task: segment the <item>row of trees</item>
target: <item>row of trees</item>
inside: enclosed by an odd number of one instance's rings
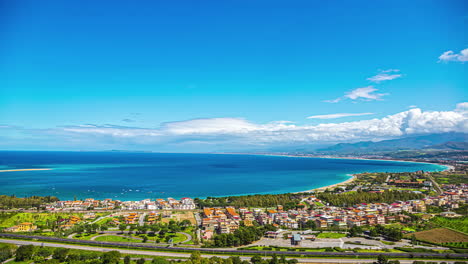
[[[134,224],[130,225],[120,224],[118,229],[123,232],[128,229],[131,231],[135,231],[140,234],[153,233],[153,234],[158,233],[163,235],[167,233],[174,233],[178,232],[185,231],[193,225],[189,220],[185,220],[177,222],[171,219],[169,223],[165,223],[161,222],[150,225],[144,224],[146,225],[140,226]]]
[[[382,193],[373,193],[361,191],[356,191],[358,192],[354,192],[339,194],[330,193],[326,192],[318,193],[317,197],[322,200],[336,206],[350,206],[361,203],[392,203],[396,201],[404,201],[416,199],[422,199],[425,195],[411,192],[393,191],[386,191]]]
[[[240,196],[218,197],[207,197],[206,199],[202,199],[196,198],[195,201],[197,205],[201,208],[208,207],[222,207],[226,206],[245,207],[275,207],[278,205],[283,205],[284,209],[293,209],[297,206],[301,199],[305,195],[288,193],[289,194],[280,194],[252,195]]]
[[[47,203],[54,202],[59,200],[57,197],[53,196],[33,196],[29,197],[19,198],[14,195],[8,196],[10,195],[0,195],[0,209],[5,209],[22,208],[26,209],[33,208],[38,208],[45,203]]]
[[[184,261],[169,260],[163,257],[155,257],[148,262],[145,258],[140,258],[135,260],[128,256],[123,257],[119,251],[111,251],[103,253],[91,251],[81,251],[73,252],[65,248],[58,248],[38,247],[31,245],[25,245],[21,246],[14,251],[14,246],[8,244],[9,255],[0,260],[3,261],[8,259],[15,255],[15,261],[33,261],[40,264],[57,264],[61,263],[74,264],[82,263],[95,264],[116,264],[121,263],[122,258],[124,264],[132,264],[130,263],[143,264],[147,263],[156,264],[173,264],[177,263],[194,264],[296,264],[298,261],[294,259],[287,260],[284,256],[278,257],[275,255],[269,259],[264,259],[258,255],[252,257],[249,261],[243,260],[238,256],[232,256],[228,258],[213,257],[209,258],[203,258],[200,252],[196,251],[191,254],[190,258]],[[0,247],[0,254],[2,254],[4,246]]]
[[[227,247],[247,245],[253,242],[258,240],[268,231],[274,231],[277,229],[271,225],[265,225],[263,226],[240,226],[238,230],[234,231],[233,233],[225,234],[221,234],[215,235],[212,241],[206,241],[205,247]]]
[[[370,229],[370,236],[376,237],[376,236],[380,235],[387,238],[387,239],[395,241],[400,241],[403,237],[403,235],[401,229],[396,227],[387,227],[380,225],[376,225],[376,226]]]

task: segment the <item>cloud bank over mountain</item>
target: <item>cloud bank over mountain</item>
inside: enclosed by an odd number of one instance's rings
[[[80,146],[84,149],[94,146],[98,147],[127,148],[153,150],[170,149],[172,145],[175,151],[179,151],[184,145],[191,146],[197,146],[204,151],[216,151],[220,145],[224,147],[234,146],[237,148],[259,146],[314,144],[353,142],[364,140],[380,140],[420,134],[455,132],[468,133],[468,103],[459,103],[453,111],[424,111],[419,108],[413,108],[406,111],[384,117],[351,122],[331,123],[325,123],[314,125],[299,125],[286,121],[281,121],[259,124],[240,118],[204,118],[163,123],[157,127],[153,128],[134,127],[128,126],[88,124],[41,129],[14,127],[6,125],[0,126],[4,140],[1,142],[27,142],[31,145],[43,146],[43,142],[49,142],[49,146],[76,148]]]

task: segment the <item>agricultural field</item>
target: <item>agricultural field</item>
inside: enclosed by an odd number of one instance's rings
[[[317,235],[317,238],[326,238],[337,239],[341,238],[346,237],[346,234],[342,233],[321,233]]]
[[[453,218],[435,217],[429,221],[441,227],[449,228],[463,233],[468,234],[468,217]]]
[[[433,229],[419,232],[413,233],[418,240],[422,241],[426,241],[432,243],[440,244],[460,242],[468,242],[468,236],[462,233],[445,228],[435,228],[437,229]]]
[[[464,174],[452,174],[438,173],[434,173],[432,174],[435,180],[440,184],[455,184],[466,183],[468,180],[468,176]]]
[[[161,222],[168,223],[171,221],[169,220],[173,220],[177,222],[181,222],[184,220],[188,220],[190,221],[192,225],[196,225],[196,220],[193,212],[191,211],[172,211],[170,217],[163,217]]]

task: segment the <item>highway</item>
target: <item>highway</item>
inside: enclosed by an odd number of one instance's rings
[[[145,255],[151,257],[162,256],[167,257],[182,258],[186,258],[190,256],[190,253],[168,252],[163,252],[143,250],[127,249],[123,249],[119,248],[115,249],[106,247],[96,247],[77,245],[63,244],[46,242],[34,241],[27,241],[11,239],[0,239],[0,243],[9,243],[19,245],[33,245],[37,246],[58,247],[95,251],[104,252],[112,251],[116,250],[124,254],[128,254]],[[360,259],[318,258],[298,258],[298,261],[302,263],[371,263],[375,261],[375,259]],[[400,263],[405,264],[411,264],[414,260],[400,260]],[[212,257],[217,254],[202,254],[202,257],[208,258]],[[251,257],[245,256],[239,256],[243,260],[250,260]],[[218,255],[218,257],[224,258],[228,258],[230,256],[224,255]],[[443,261],[449,263],[453,263],[453,261]]]

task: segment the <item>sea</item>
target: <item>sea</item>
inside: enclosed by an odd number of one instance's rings
[[[444,170],[445,166],[435,164],[393,161],[277,156],[267,155],[151,153],[127,152],[74,152],[44,151],[0,151],[0,170],[40,168],[46,168],[51,170],[0,172],[0,194],[13,195],[20,197],[36,195],[44,196],[49,195],[58,197],[63,200],[76,198],[81,199],[89,198],[100,199],[110,198],[124,201],[173,197],[177,199],[184,197],[199,198],[256,194],[273,194],[303,191],[335,184],[349,179],[352,174],[366,172],[386,172],[439,171]]]

